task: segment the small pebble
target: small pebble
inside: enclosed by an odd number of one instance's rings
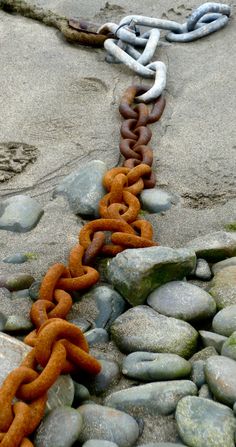
[[[6,288],[11,291],[16,291],[25,289],[29,288],[34,281],[34,279],[31,275],[24,273],[12,273],[14,274],[9,274],[1,275],[0,278],[0,287]]]
[[[74,383],[74,394],[73,407],[75,407],[82,403],[84,401],[86,401],[90,399],[90,393],[88,389],[82,384],[78,383],[75,380]]]
[[[169,209],[171,206],[174,199],[173,195],[164,190],[157,188],[154,188],[150,189],[146,189],[141,192],[140,197],[142,208],[147,211],[153,213],[160,213]]]
[[[198,360],[192,363],[192,365],[191,379],[196,385],[199,389],[204,383],[205,385],[205,372],[204,374],[205,361],[203,360]]]
[[[210,268],[206,260],[199,258],[197,261],[197,263],[195,273],[196,278],[197,278],[203,281],[207,281],[211,279],[212,275]]]
[[[10,256],[4,259],[3,260],[4,263],[8,263],[19,264],[25,263],[28,259],[26,255],[25,254],[17,253],[15,254]]]
[[[31,299],[36,300],[39,298],[39,290],[41,285],[41,281],[34,281],[29,288],[29,297],[30,295]]]
[[[83,382],[92,394],[98,396],[109,389],[113,385],[114,385],[119,381],[120,377],[120,372],[118,364],[114,361],[99,359],[102,368],[100,372],[95,376],[89,377],[83,381]]]

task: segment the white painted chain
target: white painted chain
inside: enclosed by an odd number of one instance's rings
[[[104,46],[108,53],[106,60],[109,62],[122,62],[140,76],[151,78],[155,77],[154,86],[144,94],[135,99],[145,102],[148,102],[158,97],[164,91],[166,84],[166,65],[162,62],[151,62],[159,42],[160,37],[160,33],[159,29],[171,31],[164,37],[171,42],[190,42],[208,35],[224,27],[228,22],[231,10],[229,5],[217,3],[205,3],[198,8],[192,13],[184,24],[180,24],[174,21],[160,19],[136,15],[130,15],[123,18],[119,24],[111,23],[107,23],[98,30],[99,33],[106,33],[110,32],[115,35],[118,39],[108,39],[104,42]],[[137,26],[143,26],[153,28],[141,35],[137,35]],[[135,47],[144,48],[142,53]]]

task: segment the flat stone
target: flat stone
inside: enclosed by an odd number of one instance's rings
[[[236,426],[236,422],[232,410],[225,406],[207,399],[191,396],[187,396],[180,400],[178,403],[176,411],[176,419],[179,432],[181,437],[186,444],[192,447],[217,447],[221,446],[228,447],[234,447],[234,434]]]
[[[211,279],[212,275],[211,270],[206,260],[204,259],[199,258],[197,261],[196,269],[195,270],[195,274],[196,278],[201,279],[199,280],[207,281]]]
[[[186,380],[176,381],[161,382],[156,382],[148,384],[136,386],[130,388],[115,392],[105,398],[105,405],[121,410],[136,417],[145,414],[156,416],[157,415],[169,415],[175,411],[178,401],[183,397],[187,395],[197,395],[197,387],[193,382]]]
[[[77,439],[82,428],[82,418],[78,411],[74,409],[63,406],[65,407],[60,407],[53,410],[43,419],[35,433],[34,439],[34,443],[35,447],[71,447]]]
[[[148,211],[152,213],[159,213],[168,210],[171,206],[174,199],[173,195],[164,190],[157,188],[153,188],[151,189],[146,189],[141,192],[140,197],[141,204],[143,209]]]
[[[226,337],[230,336],[235,330],[236,332],[236,304],[233,305],[229,306],[228,306],[224,308],[217,313],[213,319],[212,324],[213,328],[216,333]]]
[[[109,281],[121,294],[130,304],[135,306],[144,303],[148,295],[156,288],[172,280],[181,279],[191,272],[195,266],[196,259],[193,251],[186,249],[174,249],[167,247],[151,247],[140,249],[132,249],[125,250],[110,261],[107,268]]]
[[[205,373],[206,381],[211,391],[217,400],[230,406],[234,404],[236,400],[236,362],[228,357],[220,356],[213,356],[207,360],[205,367]]]
[[[218,308],[219,309],[236,304],[236,266],[231,266],[219,271],[214,277],[209,286],[209,292],[213,297],[215,301]]]
[[[98,206],[100,199],[107,193],[103,186],[102,181],[107,168],[105,163],[99,160],[93,160],[83,166],[83,168],[73,172],[64,178],[54,191],[53,196],[62,195],[66,197],[72,210],[76,214],[80,214],[84,216],[99,217]]]
[[[224,268],[232,266],[236,266],[236,256],[234,257],[232,257],[219,262],[212,265],[212,271],[214,275]]]
[[[6,199],[0,202],[0,229],[17,232],[21,232],[21,233],[29,231],[35,227],[43,214],[43,210],[40,204],[34,199],[28,196],[24,195],[17,195]]]
[[[195,251],[198,258],[202,258],[210,262],[215,262],[220,261],[226,258],[236,256],[236,238],[232,233],[221,231],[217,231],[194,239],[188,242],[185,246]]]
[[[183,321],[168,317],[159,314],[148,306],[138,306],[130,309],[116,319],[111,328],[111,335],[118,348],[123,352],[128,353],[138,351],[146,351],[164,353],[173,353],[185,358],[189,357],[195,352],[198,335],[197,331],[189,324]]]
[[[216,311],[216,305],[214,299],[204,290],[190,283],[182,281],[172,281],[156,289],[148,296],[147,303],[158,312],[164,315],[180,319],[186,321],[201,321],[213,317]]]
[[[0,356],[1,360],[0,367],[0,387],[8,374],[20,365],[26,355],[33,349],[21,341],[4,333],[0,333]],[[48,402],[47,403],[46,412],[53,408],[59,407],[61,405],[71,405],[73,400],[74,390],[72,379],[68,376],[60,376],[55,383],[49,390]]]
[[[139,427],[136,421],[129,415],[123,412],[103,406],[95,404],[86,404],[79,407],[77,411],[82,416],[83,424],[82,430],[79,435],[78,440],[82,443],[92,439],[97,439],[111,441],[119,445],[119,447],[133,447],[139,436]]]
[[[114,385],[119,381],[120,377],[120,371],[118,363],[114,361],[99,359],[101,366],[101,371],[95,376],[89,377],[83,381],[83,382],[91,393],[98,396],[109,389],[110,387]]]
[[[211,346],[215,348],[218,353],[221,353],[222,346],[225,341],[227,340],[227,337],[218,334],[213,332],[201,330],[199,333],[200,336],[204,347],[208,347]]]
[[[113,321],[121,314],[123,313],[126,307],[126,303],[119,293],[113,289],[110,285],[100,285],[92,288],[88,293],[84,294],[82,298],[77,302],[73,304],[72,308],[67,317],[67,320],[70,321],[78,317],[88,319],[91,323],[98,328],[103,328],[108,330]]]
[[[20,264],[25,263],[28,259],[27,255],[20,253],[16,253],[16,254],[6,257],[8,258],[3,259],[3,262],[6,263]]]
[[[149,381],[171,380],[185,377],[190,375],[191,369],[192,368],[191,363],[179,356],[174,354],[161,354],[146,352],[135,352],[130,354],[124,359],[122,367],[122,373],[127,376],[139,380],[146,381],[151,382]]]
[[[236,360],[236,332],[233,332],[229,338],[225,341],[222,347],[221,354],[223,356],[229,357],[230,358],[234,360]]]
[[[8,274],[0,275],[0,288],[5,288],[11,291],[16,291],[21,290],[28,289],[34,281],[34,278],[30,275],[26,273],[12,273]]]

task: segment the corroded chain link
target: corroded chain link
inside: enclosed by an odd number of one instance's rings
[[[48,390],[55,382],[59,375],[81,370],[87,374],[98,374],[101,369],[100,363],[90,355],[87,341],[82,331],[76,326],[66,321],[66,317],[72,306],[71,291],[87,289],[99,281],[99,273],[91,265],[99,254],[113,256],[126,248],[149,247],[157,244],[153,240],[153,230],[150,223],[137,217],[141,208],[138,196],[144,188],[152,188],[155,184],[155,178],[152,172],[153,152],[149,144],[152,134],[147,125],[157,121],[161,116],[165,106],[164,97],[159,97],[150,112],[146,104],[133,105],[136,95],[144,92],[148,89],[143,86],[134,85],[126,90],[122,98],[119,110],[125,120],[121,127],[121,135],[120,150],[125,159],[123,166],[111,169],[104,176],[104,185],[108,191],[99,204],[101,218],[87,223],[79,233],[79,242],[72,249],[69,255],[68,266],[58,263],[49,268],[41,283],[38,300],[32,306],[30,316],[36,328],[23,340],[32,348],[19,367],[14,370],[8,375],[0,389],[1,410],[0,415],[0,447],[34,447],[28,437],[37,427],[44,415]],[[110,235],[110,241],[107,240],[107,231]],[[19,401],[14,403],[16,397]]]

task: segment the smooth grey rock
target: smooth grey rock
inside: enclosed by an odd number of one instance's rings
[[[124,359],[122,367],[122,373],[127,376],[133,378],[144,381],[148,381],[171,380],[179,378],[183,378],[190,375],[191,369],[191,363],[179,356],[174,354],[161,354],[146,352],[135,352],[130,354]]]
[[[213,332],[201,330],[199,333],[200,336],[204,347],[207,347],[211,346],[215,348],[218,353],[221,353],[222,346],[223,344],[227,339],[227,337],[218,334]]]
[[[34,281],[34,278],[30,275],[26,273],[13,273],[11,274],[6,274],[0,275],[0,288],[5,288],[11,291],[16,291],[25,289],[29,288]]]
[[[205,369],[205,373],[206,381],[211,391],[217,400],[230,406],[234,404],[236,400],[236,362],[228,357],[220,356],[213,356],[206,361]]]
[[[236,239],[232,233],[221,231],[217,231],[194,239],[188,242],[185,246],[195,251],[198,258],[202,258],[210,262],[215,262],[220,261],[226,258],[236,256]]]
[[[9,373],[18,367],[23,360],[26,355],[30,352],[32,348],[16,338],[0,332],[0,356],[1,360],[0,369],[0,386]],[[72,404],[74,389],[73,385],[72,380],[69,376],[60,376],[55,383],[49,390],[49,395],[46,410],[47,411],[53,408],[58,407],[61,405],[70,405]]]
[[[67,319],[70,321],[78,316],[87,319],[92,322],[95,326],[99,328],[103,328],[108,330],[113,321],[121,314],[123,313],[126,307],[126,303],[119,293],[107,285],[100,285],[92,288],[88,293],[84,294],[80,301],[76,302],[72,307]]]
[[[157,188],[153,188],[151,189],[146,189],[141,192],[140,197],[141,204],[143,209],[148,211],[152,213],[159,213],[167,210],[171,207],[173,200],[173,195],[164,190]]]
[[[80,214],[84,216],[88,216],[99,217],[98,208],[99,201],[107,193],[102,183],[103,177],[107,169],[106,164],[99,160],[93,160],[84,165],[78,170],[73,172],[64,178],[54,191],[53,196],[62,195],[66,197],[72,210],[76,214]]]
[[[35,433],[34,439],[34,443],[35,447],[72,447],[73,444],[77,439],[82,428],[82,418],[78,411],[74,409],[63,406],[65,407],[60,407],[53,410],[43,419]]]
[[[77,383],[75,380],[74,383],[74,394],[73,407],[77,406],[83,402],[89,400],[91,396],[89,391],[83,384]]]
[[[210,284],[209,292],[213,297],[217,305],[218,309],[220,309],[236,304],[236,266],[231,266],[219,271],[214,277]]]
[[[22,289],[24,290],[14,291],[11,293],[11,299],[14,300],[16,298],[30,298],[29,291],[29,289]]]
[[[95,328],[85,332],[85,336],[89,345],[90,346],[94,346],[95,344],[106,343],[109,341],[109,336],[106,330],[102,328]]]
[[[231,335],[235,330],[236,332],[236,304],[234,305],[228,306],[219,311],[214,317],[212,322],[212,326],[215,332],[222,335],[227,337]]]
[[[203,360],[198,360],[192,363],[191,379],[196,385],[199,389],[205,382],[205,372],[204,374],[205,361]]]
[[[84,443],[82,447],[117,447],[119,446],[115,443],[109,441],[93,439],[94,440],[90,440]]]
[[[71,314],[69,315],[67,315],[66,320],[71,323],[80,328],[82,331],[84,333],[90,329],[91,325],[91,323],[85,319],[80,317],[72,317]]]
[[[205,383],[204,383],[199,390],[198,394],[199,396],[200,397],[208,399],[213,400],[213,396],[207,384]]]
[[[4,288],[0,288],[0,307],[2,316],[6,318],[6,323],[3,330],[11,331],[22,330],[31,330],[33,326],[30,317],[30,312],[32,305],[32,300],[28,297],[23,297],[19,298],[11,299],[11,295],[9,291]]]
[[[82,443],[92,439],[101,439],[114,442],[120,446],[118,447],[133,447],[139,436],[139,427],[136,421],[129,415],[123,412],[103,406],[95,404],[86,404],[79,407],[77,411],[82,416],[83,424],[82,430],[79,435],[78,440]]]
[[[130,304],[135,306],[144,303],[148,295],[156,288],[172,280],[181,279],[191,272],[195,265],[196,259],[193,251],[186,249],[174,249],[167,247],[149,247],[151,248],[133,249],[125,250],[110,261],[107,271],[109,280],[113,285]]]
[[[39,290],[41,285],[41,281],[33,281],[29,288],[29,297],[30,295],[31,299],[36,300],[39,298]]]
[[[176,411],[176,419],[179,432],[181,437],[186,444],[192,447],[234,447],[234,434],[236,426],[236,422],[232,410],[223,405],[204,398],[188,396],[180,400],[178,403]]]
[[[120,372],[118,364],[114,361],[99,359],[102,368],[100,372],[95,376],[89,377],[83,381],[83,382],[92,394],[99,395],[106,391],[113,385],[119,381],[120,376]]]
[[[3,259],[3,262],[6,263],[20,264],[26,262],[28,259],[27,255],[21,253],[17,253]]]
[[[214,347],[210,346],[205,348],[195,353],[189,360],[193,365],[193,362],[200,360],[206,361],[210,357],[218,355],[216,350]]]
[[[173,353],[185,358],[189,357],[195,352],[198,335],[197,331],[188,323],[183,321],[168,317],[159,314],[148,306],[138,306],[130,309],[116,319],[111,328],[111,335],[116,344],[121,351],[127,353],[138,351],[146,351],[164,353]]]
[[[232,257],[219,262],[212,265],[212,271],[214,275],[218,273],[221,270],[227,267],[232,266],[236,266],[236,256],[234,257]]]
[[[199,280],[207,281],[211,279],[212,275],[211,270],[206,260],[199,258],[197,261],[196,269],[195,270],[195,274],[196,278],[201,279]]]
[[[44,211],[39,203],[34,199],[28,196],[24,195],[17,195],[6,199],[0,202],[0,229],[17,232],[25,232],[29,231],[36,226],[42,215]]]
[[[214,299],[204,290],[192,284],[182,281],[172,281],[156,289],[148,296],[147,303],[158,312],[164,315],[180,319],[186,321],[201,321],[212,317],[216,311],[216,305]]]
[[[229,357],[230,358],[234,360],[236,360],[236,332],[233,332],[229,338],[225,341],[222,347],[221,354],[223,356]]]
[[[105,398],[105,405],[116,408],[134,416],[145,414],[152,415],[168,415],[174,412],[178,401],[183,397],[187,395],[197,395],[197,387],[193,382],[186,380],[177,381],[156,382],[138,386],[134,386],[130,388],[115,392]]]

